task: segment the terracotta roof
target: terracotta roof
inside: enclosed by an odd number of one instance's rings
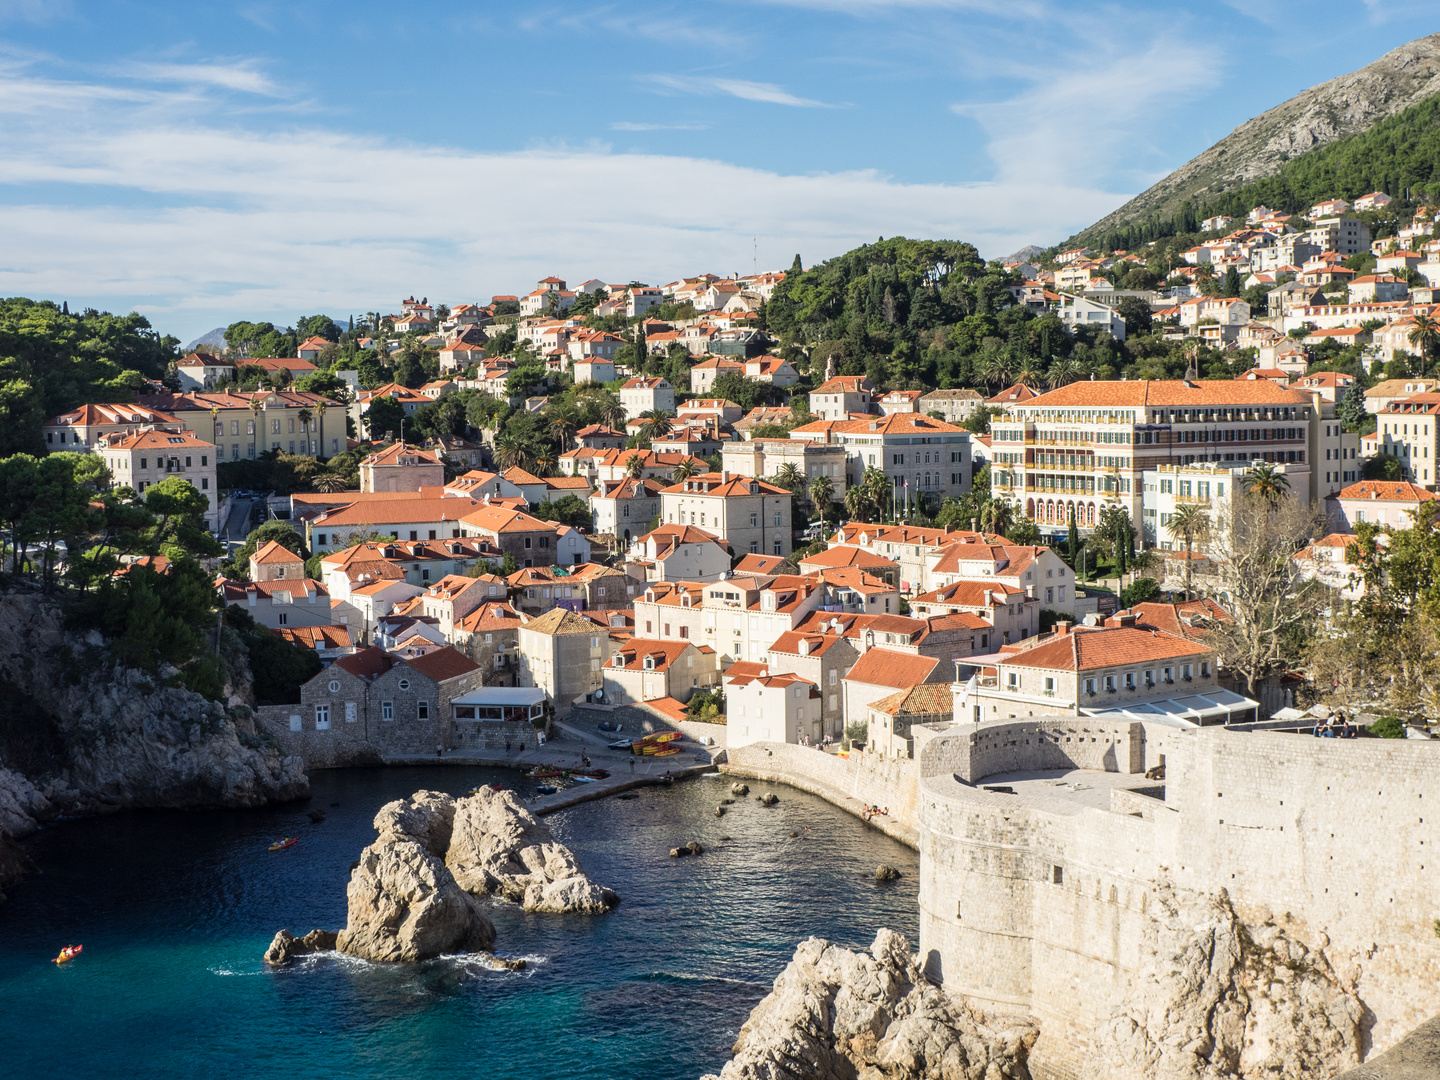
[[[1207,649],[1170,634],[1130,627],[1091,629],[1079,628],[1011,656],[1001,663],[1022,667],[1079,671],[1209,654]]]
[[[799,568],[804,571],[844,567],[896,568],[897,563],[858,547],[836,546],[814,555],[804,557],[798,564]]]
[[[361,465],[383,465],[394,464],[401,455],[413,456],[419,459],[419,464],[439,465],[441,463],[437,455],[430,451],[398,441],[377,452],[371,454],[362,460]]]
[[[593,623],[566,609],[557,607],[525,624],[525,629],[549,635],[596,634],[598,629]]]
[[[868,379],[864,376],[835,376],[810,392],[814,394],[835,394],[873,392],[873,387],[862,385],[868,383]]]
[[[353,644],[348,627],[340,625],[289,627],[271,628],[271,633],[293,645],[300,647],[315,649],[326,649],[351,648]]]
[[[438,682],[458,677],[478,669],[478,665],[453,647],[445,646],[415,657],[407,658],[403,662],[416,671]]]
[[[605,666],[608,671],[616,669],[615,655],[623,658],[622,670],[668,670],[692,643],[688,641],[672,641],[652,639],[631,638],[612,653]],[[695,646],[699,652],[709,655],[714,655],[714,648],[703,646]],[[644,662],[648,657],[654,667],[647,669]]]
[[[1130,380],[1126,381],[1081,381],[1053,390],[1025,402],[1028,407],[1052,408],[1171,407],[1278,404],[1310,404],[1308,395],[1276,386],[1267,380],[1199,380],[1187,383],[1183,380]]]
[[[268,542],[251,556],[251,560],[259,564],[282,563],[303,563],[304,561],[301,557],[282,545],[277,540]]]
[[[455,497],[426,498],[413,496],[407,499],[380,502],[358,501],[322,513],[313,522],[331,529],[338,526],[402,524],[421,522],[456,521],[484,507],[474,499]]]
[[[767,575],[779,573],[788,559],[782,556],[766,555],[755,553],[746,553],[733,569],[735,574],[754,574]]]
[[[1434,500],[1440,497],[1435,493],[1408,482],[1399,482],[1366,480],[1350,485],[1338,492],[1339,499],[1415,502]]]
[[[722,480],[722,473],[709,472],[697,475],[663,489],[663,492],[682,494],[687,492],[687,485],[691,485],[690,493],[721,497],[737,496],[750,494],[749,484],[756,484],[758,494],[781,495],[789,495],[785,489],[751,477],[732,475]],[[703,489],[693,490],[696,484],[704,484]]]
[[[337,658],[334,665],[367,682],[389,670],[393,663],[393,658],[384,650],[378,647],[372,646],[355,653]],[[323,674],[316,678],[323,678]]]
[[[833,633],[807,632],[792,630],[781,634],[771,645],[769,651],[782,653],[799,655],[801,641],[806,643],[807,655],[813,656],[824,655],[837,643],[845,640],[843,635]]]
[[[154,449],[165,451],[172,449],[213,449],[212,444],[204,442],[189,431],[178,432],[149,430],[132,434],[115,433],[101,436],[101,441],[97,444],[105,448],[130,450],[141,449]]]
[[[768,675],[769,669],[768,663],[744,660],[733,663],[725,672],[725,678],[735,685],[742,685],[749,681]]]
[[[506,603],[495,601],[487,601],[466,615],[456,624],[458,629],[467,632],[477,632],[516,629],[524,624],[524,619]]]
[[[935,671],[939,662],[937,658],[914,655],[877,646],[866,650],[844,678],[858,683],[899,688],[908,688],[926,682]]]
[[[1007,604],[1015,598],[1026,598],[1023,590],[1000,581],[960,581],[914,597],[912,603],[936,603],[979,608],[988,608],[995,604]]]
[[[953,696],[949,685],[933,683],[917,685],[872,703],[869,708],[891,716],[936,714],[951,715],[953,711]]]

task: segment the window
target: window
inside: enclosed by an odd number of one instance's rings
[[[1193,670],[1192,665],[1188,664],[1182,665],[1182,678],[1186,681],[1191,681]]]
[[[750,527],[754,528],[758,527],[758,513],[750,513]]]
[[[1207,661],[1201,663],[1200,672],[1202,677],[1208,677],[1210,674],[1210,663]]]
[[[1011,671],[1007,673],[1007,688],[1012,691],[1018,691],[1019,687],[1019,673]]]
[[[1048,676],[1044,680],[1044,692],[1048,695],[1053,695],[1055,692],[1055,681],[1054,677]]]
[[[381,708],[381,719],[385,721],[392,721],[394,718],[394,703],[391,701],[383,701]]]
[[[1106,692],[1113,692],[1116,688],[1116,677],[1113,675],[1108,675],[1104,677],[1104,685]]]
[[[337,680],[330,680],[328,684],[328,690],[332,693],[338,693],[340,689],[340,682]]]
[[[401,678],[398,683],[398,686],[401,691],[406,691],[410,689],[410,680]]]
[[[529,537],[524,537],[524,548],[529,550],[532,546],[532,539]]]
[[[428,702],[426,701],[422,700],[417,703],[417,719],[428,719]]]
[[[316,534],[317,546],[327,546],[327,534]]]
[[[1134,690],[1136,687],[1136,675],[1134,671],[1125,673],[1125,687],[1129,690]]]
[[[1165,667],[1162,672],[1163,676],[1163,681],[1166,683],[1173,683],[1173,669],[1170,667]]]
[[[1088,678],[1084,680],[1084,690],[1087,695],[1094,696],[1096,692],[1096,680],[1093,678]]]
[[[288,613],[280,613],[278,616],[278,624],[282,626],[288,625]]]

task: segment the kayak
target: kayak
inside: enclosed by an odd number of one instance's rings
[[[678,747],[664,746],[654,751],[652,756],[661,757],[675,755],[681,752]]]
[[[608,748],[622,750],[630,748],[632,745],[632,741],[628,739],[622,739],[607,744]]]
[[[648,734],[638,741],[648,744],[670,742],[682,738],[682,733],[674,731],[666,731]]]
[[[537,766],[525,773],[526,777],[539,779],[542,778],[555,778],[561,775],[560,770],[550,767]]]
[[[584,783],[597,782],[597,778],[595,777],[576,773],[570,774],[570,778],[575,781]]]
[[[268,851],[276,851],[288,848],[298,843],[299,836],[295,837],[285,838],[278,839],[268,847]]]
[[[59,955],[51,961],[55,964],[62,964],[74,959],[80,955],[83,950],[83,945],[73,945],[62,948]]]

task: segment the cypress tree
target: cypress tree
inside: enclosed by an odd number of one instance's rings
[[[1069,560],[1073,570],[1080,551],[1080,541],[1073,508],[1069,516],[1069,523],[1067,541]]]

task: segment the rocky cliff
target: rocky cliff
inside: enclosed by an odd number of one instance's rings
[[[58,603],[34,593],[0,593],[0,773],[0,889],[16,878],[26,862],[12,843],[55,814],[86,814],[128,807],[255,806],[308,794],[308,781],[297,758],[288,758],[256,732],[242,685],[234,687],[229,702],[222,704],[166,682],[175,672],[147,673],[114,665],[99,633],[66,631]]]
[[[1440,33],[1405,44],[1357,71],[1326,81],[1245,122],[1224,138],[1074,238],[1082,243],[1090,234],[1155,215],[1171,216],[1187,198],[1201,203],[1208,196],[1275,173],[1291,158],[1370,128],[1374,124],[1440,92]]]
[[[990,1020],[926,982],[903,936],[881,928],[867,956],[815,938],[803,942],[767,997],[757,1005],[739,1033],[733,1058],[713,1080],[993,1080],[1029,1078],[1025,1060],[1038,1031],[1024,1019]]]

